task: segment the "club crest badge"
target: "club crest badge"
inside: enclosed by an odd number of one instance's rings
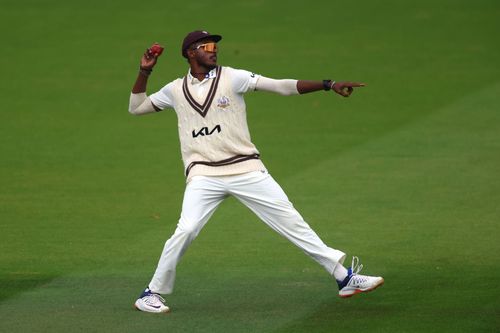
[[[228,97],[224,96],[221,96],[217,101],[217,107],[224,109],[230,105],[230,101]]]

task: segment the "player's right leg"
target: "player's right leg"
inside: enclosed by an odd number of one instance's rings
[[[166,241],[156,270],[151,281],[148,286],[135,303],[135,307],[142,311],[158,313],[159,312],[168,312],[169,310],[160,294],[168,294],[172,293],[174,286],[176,271],[176,267],[181,258],[191,243],[193,241],[210,218],[218,206],[226,196],[224,184],[213,177],[195,176],[187,185],[184,195],[181,216],[174,234]]]

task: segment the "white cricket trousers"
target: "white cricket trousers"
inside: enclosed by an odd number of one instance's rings
[[[289,240],[326,269],[332,275],[337,263],[342,264],[345,258],[345,253],[326,246],[295,209],[277,182],[265,171],[257,171],[239,175],[214,177],[210,176],[194,176],[187,185],[185,190],[180,220],[174,233],[166,242],[154,275],[149,285],[152,291],[163,294],[169,294],[173,292],[177,265],[190,244],[196,237],[212,215],[218,206],[228,195],[232,195],[245,205],[251,210],[271,228]]]

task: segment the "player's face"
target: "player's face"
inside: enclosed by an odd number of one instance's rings
[[[195,58],[199,65],[211,68],[217,66],[217,45],[214,41],[209,39],[205,39],[198,42],[193,45],[191,49],[194,51]]]

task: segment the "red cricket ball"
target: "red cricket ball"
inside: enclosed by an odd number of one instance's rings
[[[149,48],[149,53],[156,57],[160,56],[162,53],[164,49],[160,44],[156,43]]]

